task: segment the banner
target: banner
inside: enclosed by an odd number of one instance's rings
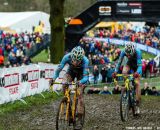
[[[40,64],[33,64],[25,66],[9,68],[6,68],[0,69],[0,104],[6,103],[8,102],[17,100],[27,96],[33,95],[37,93],[40,93],[44,91],[49,89],[49,79],[53,78],[53,74],[55,69],[56,69],[57,65],[48,64],[42,63],[38,63]]]
[[[99,41],[108,42],[110,44],[122,45],[122,46],[126,44],[127,42],[131,42],[132,41],[127,41],[115,38],[91,38],[87,37],[83,39],[95,40],[93,41]],[[136,47],[143,51],[145,51],[154,55],[156,55],[160,54],[160,50],[157,49],[146,45],[134,42],[132,42]]]

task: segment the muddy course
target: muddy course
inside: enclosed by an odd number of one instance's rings
[[[119,115],[119,95],[85,95],[84,98],[85,98],[86,114],[84,129],[82,130],[128,130],[132,129],[147,130],[160,130],[160,97],[156,97],[150,96],[146,97],[142,97],[141,113],[141,117],[134,118],[131,114],[128,122],[122,122]],[[56,113],[59,103],[60,99],[57,100],[48,104],[44,105],[38,107],[34,106],[28,109],[21,111],[23,110],[15,111],[17,112],[8,113],[0,118],[0,130],[55,130],[55,117]]]

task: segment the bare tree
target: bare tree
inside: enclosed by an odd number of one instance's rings
[[[51,60],[52,63],[59,63],[59,62],[62,58],[64,54],[64,33],[65,35],[64,30],[64,18],[63,14],[64,10],[64,1],[66,0],[49,0],[50,6],[50,16],[51,32],[51,42],[50,46]]]

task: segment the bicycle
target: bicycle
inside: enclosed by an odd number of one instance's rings
[[[129,110],[132,109],[133,116],[136,116],[135,110],[136,108],[136,100],[135,93],[136,95],[135,91],[136,87],[135,88],[136,79],[135,81],[132,74],[128,75],[121,74],[117,74],[116,77],[123,77],[124,81],[124,88],[123,86],[121,90],[120,103],[120,115],[121,119],[123,122],[128,120]],[[115,77],[114,79],[114,84],[117,85],[118,83],[117,79]],[[132,81],[132,86],[130,82]],[[131,79],[133,80],[130,80]]]
[[[80,95],[80,92],[79,85],[75,83],[53,83],[56,84],[60,84],[65,85],[65,92],[64,96],[60,102],[56,117],[56,130],[71,130],[72,128],[69,128],[73,126],[73,129],[74,130],[75,130],[76,124],[78,120],[78,113],[77,109],[78,103],[78,95]],[[84,112],[81,119],[81,124],[83,128],[84,123],[85,113],[85,106],[83,106],[84,110]],[[72,91],[69,86],[70,85],[75,85],[73,97],[73,100],[71,97],[71,91]]]

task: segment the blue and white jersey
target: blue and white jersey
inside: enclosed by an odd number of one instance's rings
[[[89,61],[87,57],[85,55],[83,58],[81,63],[77,66],[75,66],[72,64],[71,53],[67,53],[69,54],[66,54],[63,58],[61,62],[58,66],[58,67],[55,72],[53,77],[54,81],[58,76],[59,78],[59,74],[66,64],[69,64],[69,68],[76,69],[74,70],[81,68],[82,68],[83,74],[82,72],[83,76],[82,79],[80,81],[81,84],[85,84],[88,80],[89,79],[89,75],[88,71]]]
[[[131,68],[135,66],[137,66],[137,70],[135,71],[139,74],[142,74],[142,63],[141,58],[142,60],[142,54],[140,50],[138,49],[136,49],[134,55],[129,57],[127,56],[124,50],[122,50],[119,58],[118,63],[116,67],[116,70],[114,71],[118,72],[119,69],[123,60],[123,59],[125,55],[128,59],[128,62],[130,62],[129,67],[130,65],[130,69]]]

